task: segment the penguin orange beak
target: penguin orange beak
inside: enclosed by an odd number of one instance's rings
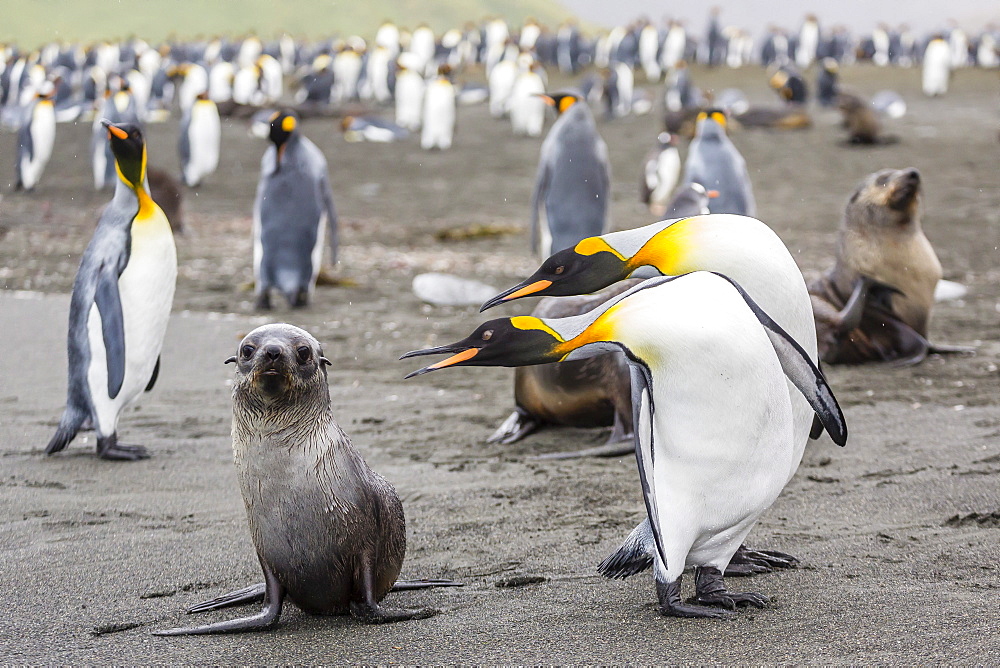
[[[109,140],[113,136],[121,140],[125,140],[129,137],[128,133],[124,130],[106,120],[102,120],[101,123],[108,131]]]
[[[539,280],[523,286],[516,286],[492,298],[483,304],[480,310],[482,312],[498,304],[534,294],[548,288],[552,285],[552,281],[546,280]]]
[[[404,379],[406,379],[465,362],[476,356],[479,352],[480,348],[471,347],[460,349],[453,344],[450,345],[427,349],[411,351],[404,354],[399,358],[400,360],[412,357],[438,354],[445,353],[454,353],[453,355],[439,362],[409,373]]]
[[[706,196],[710,199],[713,199],[719,197],[720,193],[718,190],[710,190],[706,192]]]

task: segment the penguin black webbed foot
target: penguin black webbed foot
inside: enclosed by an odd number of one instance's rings
[[[800,561],[795,557],[786,553],[772,550],[753,550],[742,544],[737,550],[726,569],[726,575],[747,575],[762,572],[769,572],[777,568],[796,568]],[[741,572],[747,570],[742,567],[749,567],[750,572]]]
[[[136,461],[149,458],[150,454],[144,446],[118,444],[116,435],[112,434],[111,436],[102,438],[100,436],[97,441],[97,453],[100,458],[115,461]]]
[[[265,291],[257,295],[255,302],[255,309],[261,311],[269,311],[272,307],[269,293]]]
[[[441,610],[433,608],[405,609],[388,609],[376,604],[352,602],[350,608],[352,615],[367,623],[374,624],[392,623],[427,618],[440,614]]]
[[[700,605],[686,605],[680,601],[680,577],[676,581],[669,583],[662,583],[657,579],[656,586],[659,604],[659,610],[662,615],[670,617],[693,618],[706,618],[723,619],[733,617],[736,613],[729,609],[719,608]]]
[[[308,306],[309,296],[308,289],[302,288],[295,294],[293,298],[289,300],[291,308],[304,308]]]
[[[744,606],[748,605],[760,608],[764,608],[770,600],[762,594],[751,592],[742,593],[730,591],[726,589],[721,571],[714,567],[697,567],[695,571],[696,587],[696,595],[691,601],[704,605],[720,605],[730,610],[735,610],[737,606]]]

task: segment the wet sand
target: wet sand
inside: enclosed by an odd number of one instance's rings
[[[619,583],[601,579],[594,568],[644,516],[633,460],[538,461],[531,455],[601,444],[607,430],[545,430],[513,446],[484,446],[485,439],[513,407],[510,369],[459,369],[402,382],[420,360],[395,361],[406,350],[457,340],[486,318],[472,309],[420,305],[408,287],[416,272],[446,271],[507,288],[536,268],[525,233],[444,243],[436,233],[483,223],[524,228],[540,140],[512,138],[508,123],[491,120],[484,106],[460,108],[455,147],[446,153],[423,153],[414,140],[392,145],[348,144],[329,120],[307,120],[304,130],[327,154],[341,225],[340,287],[320,287],[310,309],[257,315],[251,309],[250,217],[262,142],[248,137],[242,122],[225,124],[221,171],[186,197],[187,235],[177,238],[181,271],[158,384],[119,424],[122,442],[147,444],[154,457],[131,465],[96,460],[93,434],[83,435],[58,457],[42,455],[65,401],[65,329],[72,276],[107,194],[93,194],[87,156],[89,126],[59,126],[56,154],[35,194],[0,191],[0,330],[4,335],[0,390],[0,544],[7,628],[0,636],[0,658],[18,663],[423,663],[708,662],[885,663],[998,661],[1000,538],[999,288],[1000,190],[997,179],[996,73],[959,71],[949,97],[928,101],[919,95],[919,72],[849,68],[842,79],[868,95],[886,87],[902,91],[911,107],[906,118],[885,123],[898,144],[868,149],[844,147],[836,112],[816,111],[814,129],[802,132],[735,131],[733,138],[749,163],[761,217],[780,234],[807,275],[830,266],[837,220],[855,184],[877,168],[917,166],[924,177],[924,227],[949,277],[970,287],[966,299],[937,305],[931,340],[978,347],[976,356],[933,357],[915,368],[835,368],[827,374],[849,420],[851,439],[843,450],[824,438],[810,445],[797,475],[750,535],[750,545],[788,551],[803,560],[800,569],[729,581],[730,587],[770,595],[773,605],[721,622],[662,618],[648,572]],[[339,420],[372,466],[396,485],[406,509],[409,542],[404,577],[453,577],[467,583],[465,588],[390,595],[389,605],[439,607],[444,613],[430,620],[368,627],[349,618],[315,618],[287,606],[278,629],[265,634],[184,638],[151,638],[154,629],[247,614],[245,608],[186,618],[184,607],[260,579],[231,462],[228,357],[243,334],[262,322],[282,320],[304,326],[322,341],[331,360],[330,389]],[[640,162],[660,126],[656,114],[599,123],[613,160],[613,225],[624,229],[653,221],[636,199]],[[741,86],[755,102],[774,104],[760,70],[697,72],[701,85]],[[150,127],[150,162],[176,172],[176,121]],[[543,581],[518,587],[498,587],[523,574]],[[14,136],[0,135],[0,155],[12,155]],[[526,302],[498,309],[496,315],[528,312]]]

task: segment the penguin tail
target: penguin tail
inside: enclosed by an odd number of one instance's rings
[[[655,544],[648,518],[633,530],[618,549],[598,566],[598,572],[605,577],[611,579],[623,579],[639,573],[653,566]]]
[[[45,452],[48,456],[64,449],[75,437],[88,417],[85,412],[80,410],[72,405],[68,405],[65,410],[60,420],[59,424],[55,433],[46,447]]]

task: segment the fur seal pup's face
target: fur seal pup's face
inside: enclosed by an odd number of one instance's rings
[[[859,185],[846,207],[845,218],[848,224],[861,228],[874,226],[887,227],[901,227],[917,219],[921,181],[919,171],[913,167],[901,170],[883,170],[870,175]]]
[[[237,363],[237,386],[265,398],[278,398],[312,390],[318,380],[325,386],[327,377],[325,366],[332,363],[324,357],[320,343],[305,330],[286,324],[268,324],[253,330],[240,343],[237,355],[229,358],[226,363]]]

